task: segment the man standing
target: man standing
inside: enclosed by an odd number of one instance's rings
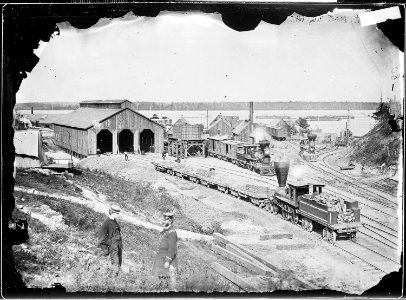
[[[125,150],[124,154],[125,158],[125,161],[128,161],[128,154]]]
[[[99,232],[98,239],[98,246],[102,251],[102,255],[106,256],[110,255],[111,262],[113,266],[116,276],[118,275],[122,262],[122,246],[121,229],[119,225],[116,220],[119,215],[120,211],[120,207],[116,205],[112,205],[109,209],[109,215],[107,219],[103,223]]]
[[[164,213],[164,227],[160,234],[160,243],[157,255],[153,266],[152,273],[157,276],[161,278],[170,278],[170,290],[176,291],[176,281],[177,263],[178,265],[177,256],[177,233],[173,226],[173,213]]]

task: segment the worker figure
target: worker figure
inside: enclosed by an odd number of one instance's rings
[[[101,254],[104,256],[110,256],[111,262],[113,266],[113,271],[116,277],[119,273],[122,262],[122,247],[123,249],[121,234],[121,229],[117,221],[120,211],[120,207],[116,205],[112,205],[109,209],[109,214],[108,218],[104,221],[99,232],[98,237],[98,247],[101,248]]]
[[[166,153],[164,152],[162,152],[162,158],[164,161],[166,157]]]
[[[124,154],[126,162],[127,160],[128,162],[128,154],[125,150]]]
[[[101,152],[100,148],[97,148],[97,152],[96,150],[98,156],[100,156]]]
[[[155,259],[152,271],[152,274],[162,279],[169,277],[169,287],[171,291],[177,291],[176,289],[177,263],[178,265],[177,256],[177,233],[173,226],[173,213],[164,213],[164,227],[160,234],[160,242],[158,252]]]

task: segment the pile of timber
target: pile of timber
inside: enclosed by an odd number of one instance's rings
[[[221,255],[230,260],[231,260],[244,267],[253,273],[258,275],[267,276],[274,279],[283,276],[288,277],[298,285],[301,289],[315,289],[318,288],[311,283],[303,279],[298,278],[292,274],[287,274],[287,272],[282,270],[282,266],[277,265],[277,263],[272,263],[260,257],[247,248],[232,241],[219,233],[213,233],[214,243],[211,249],[214,252]],[[239,276],[218,263],[212,263],[211,267],[221,275],[238,286],[242,289],[249,292],[257,291],[259,289]]]

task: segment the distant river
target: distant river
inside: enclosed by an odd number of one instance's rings
[[[248,118],[248,110],[238,111],[209,111],[207,116],[207,111],[148,111],[138,111],[142,114],[148,117],[152,117],[153,114],[157,114],[160,117],[164,116],[172,119],[174,124],[182,115],[187,118],[191,123],[207,125],[207,120],[209,124],[217,115],[221,113],[226,116],[237,116],[241,119]],[[345,110],[288,110],[284,111],[280,110],[258,110],[254,112],[254,119],[256,123],[268,124],[273,120],[269,119],[257,118],[259,116],[284,116],[292,118],[295,120],[300,117],[313,116],[324,116],[329,115],[346,116],[349,112]],[[373,126],[375,121],[370,117],[374,111],[360,110],[354,110],[349,113],[355,118],[350,120],[349,127],[355,136],[361,136],[367,133]],[[309,123],[313,129],[320,128],[323,133],[335,133],[339,134],[345,127],[346,120],[342,120],[338,121],[309,121]],[[34,114],[65,114],[71,112],[71,110],[34,110]],[[26,114],[30,114],[31,110],[20,110],[19,112]]]
[[[237,116],[241,119],[248,118],[248,110],[242,111],[209,111],[207,116],[207,111],[138,111],[144,115],[150,117],[154,114],[156,114],[160,117],[164,116],[172,119],[174,124],[181,116],[185,117],[191,122],[204,124],[205,128],[207,123],[207,119],[209,124],[217,115],[221,113],[226,116]],[[258,110],[254,112],[254,121],[257,123],[268,124],[273,120],[271,119],[256,118],[259,116],[284,116],[292,118],[295,120],[300,117],[313,116],[324,116],[329,115],[346,116],[349,112],[345,110],[310,110],[288,110],[284,111],[278,110],[271,111],[267,110]],[[354,116],[354,119],[350,119],[349,127],[355,136],[361,136],[367,133],[373,126],[375,122],[370,116],[375,111],[355,110],[350,112],[350,116]],[[339,121],[309,121],[310,126],[314,129],[320,128],[323,133],[338,133],[345,128],[346,120],[341,120]]]

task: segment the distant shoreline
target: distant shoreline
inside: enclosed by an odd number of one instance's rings
[[[254,102],[254,110],[258,111],[265,110],[270,110],[274,111],[281,110],[350,110],[376,110],[381,102],[307,102],[293,101],[291,102]],[[159,111],[157,110],[170,111],[204,111],[209,110],[214,111],[218,110],[233,111],[248,110],[248,102],[133,102],[133,109],[143,111],[150,110]],[[15,110],[43,110],[74,110],[80,107],[78,102],[33,102],[31,103],[17,103],[15,106]]]

